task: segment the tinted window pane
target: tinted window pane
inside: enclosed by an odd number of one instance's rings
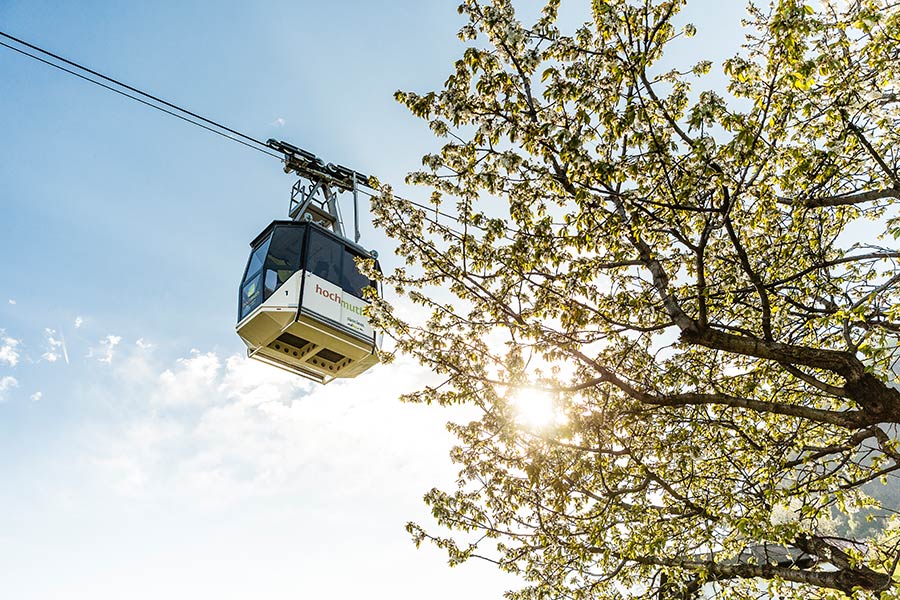
[[[269,247],[266,267],[281,270],[289,270],[296,271],[299,261],[302,244],[303,231],[303,227],[285,227],[276,228]]]
[[[262,278],[261,274],[258,274],[245,283],[241,291],[241,302],[240,319],[242,319],[252,312],[255,308],[261,304],[263,297],[261,286],[261,282]]]
[[[302,246],[303,228],[295,227],[277,227],[274,232],[269,246],[265,264],[266,269],[265,282],[265,297],[269,298],[270,294],[289,278],[298,268]]]
[[[270,297],[273,292],[278,288],[283,281],[279,281],[278,271],[267,269],[265,272],[265,277],[264,281],[265,285],[265,290],[264,294],[265,298]]]
[[[344,245],[314,230],[311,230],[306,265],[308,271],[337,285],[341,285],[341,264]]]
[[[252,254],[245,274],[249,278],[262,268],[271,238],[271,234]]]
[[[342,277],[341,286],[343,290],[350,293],[359,298],[363,297],[362,289],[370,285],[370,280],[359,272],[356,263],[354,259],[360,256],[348,250],[344,254],[342,270]]]
[[[265,290],[264,295],[267,300],[279,287],[289,279],[293,272],[288,270],[278,270],[266,269],[264,282],[265,284]]]

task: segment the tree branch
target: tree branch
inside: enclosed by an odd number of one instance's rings
[[[888,198],[900,199],[900,188],[895,187],[878,190],[874,190],[844,195],[839,195],[814,198],[790,198],[780,196],[776,198],[777,203],[785,205],[797,205],[809,208],[829,207],[853,205]]]
[[[884,573],[880,573],[866,567],[849,567],[832,571],[818,571],[798,569],[790,566],[781,566],[773,564],[726,564],[722,562],[705,561],[648,556],[628,557],[628,559],[642,565],[671,567],[689,570],[705,574],[705,581],[719,581],[733,579],[743,579],[758,578],[767,580],[777,578],[792,582],[833,589],[849,594],[857,587],[878,591],[889,588],[892,578]],[[589,552],[608,554],[618,557],[618,553],[610,552],[608,548],[588,547]]]

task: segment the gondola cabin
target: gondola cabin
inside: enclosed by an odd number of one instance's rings
[[[380,337],[367,320],[364,310],[369,303],[364,297],[363,288],[370,287],[377,289],[375,283],[359,272],[355,259],[374,258],[372,254],[346,239],[311,221],[274,221],[251,244],[252,250],[240,287],[237,332],[248,347],[248,356],[322,383],[328,383],[334,379],[355,377],[379,362]]]

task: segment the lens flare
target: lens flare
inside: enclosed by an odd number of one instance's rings
[[[564,416],[559,409],[556,402],[555,395],[543,390],[532,388],[520,388],[512,393],[510,397],[511,404],[514,408],[518,423],[531,428],[541,428],[559,424],[564,421]]]

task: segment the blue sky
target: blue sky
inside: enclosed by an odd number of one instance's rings
[[[285,217],[291,183],[277,161],[0,48],[0,256],[0,403],[0,595],[11,598],[299,598],[303,597],[494,598],[517,583],[483,563],[447,569],[444,556],[433,549],[415,550],[402,526],[409,519],[430,522],[420,498],[430,487],[453,482],[445,413],[439,408],[402,405],[395,398],[431,376],[406,360],[374,369],[359,379],[319,388],[243,359],[243,345],[234,333],[237,286],[252,238],[272,219]],[[440,86],[458,55],[456,2],[150,2],[0,0],[0,29],[262,139],[278,137],[405,189],[401,179],[437,141],[391,97],[396,89],[429,90]],[[720,15],[709,1],[693,11],[699,28],[709,24],[706,49],[735,48],[739,2]],[[362,244],[380,250],[384,264],[393,265],[389,242],[364,224]]]

